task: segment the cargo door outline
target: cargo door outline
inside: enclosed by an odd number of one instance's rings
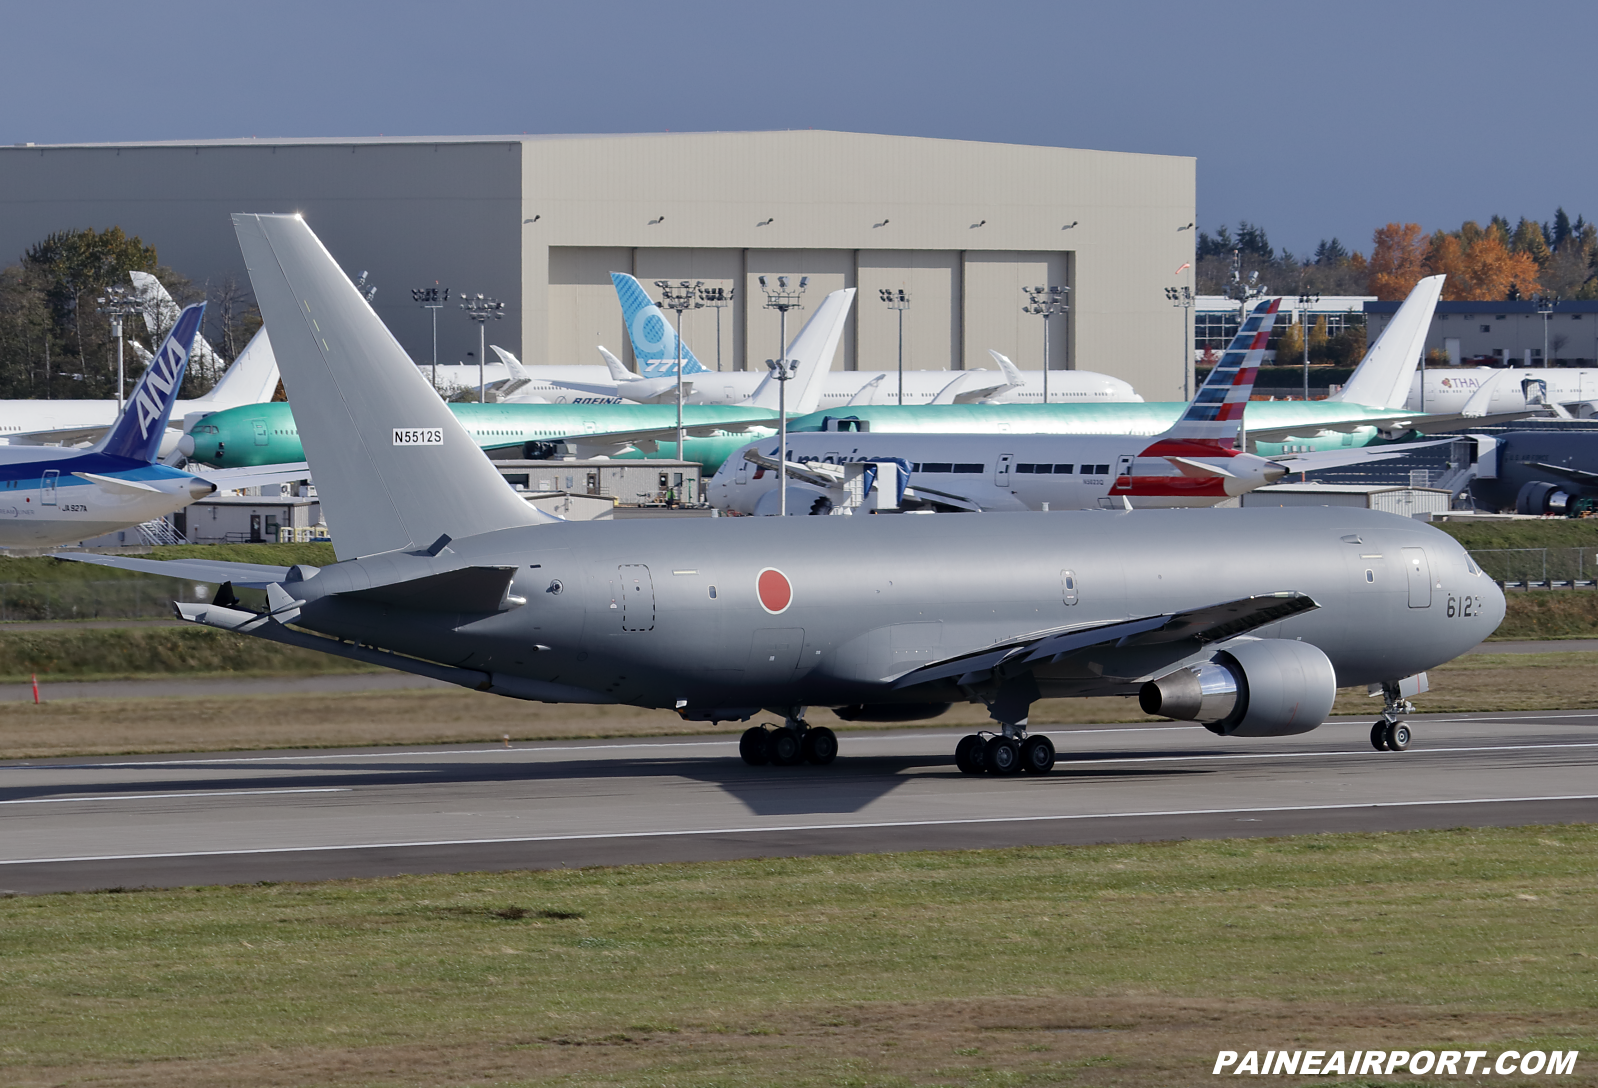
[[[1425,549],[1418,547],[1405,547],[1401,549],[1408,582],[1408,603],[1410,608],[1425,608],[1431,606],[1432,581]]]
[[[655,595],[649,566],[641,564],[625,564],[618,567],[621,604],[621,623],[623,632],[651,632],[655,625]]]

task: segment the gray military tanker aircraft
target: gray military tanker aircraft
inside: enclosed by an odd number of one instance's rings
[[[177,603],[181,618],[523,699],[674,708],[687,721],[746,721],[765,710],[784,717],[781,727],[748,729],[739,748],[749,764],[830,763],[839,748],[833,731],[806,723],[806,708],[825,705],[852,722],[933,718],[958,700],[985,703],[995,726],[960,740],[955,760],[963,772],[1048,773],[1056,756],[1047,736],[1027,733],[1029,706],[1040,697],[1134,695],[1149,712],[1206,724],[1217,735],[1255,737],[1306,733],[1326,718],[1338,685],[1368,684],[1386,697],[1372,743],[1392,751],[1409,745],[1407,694],[1424,688],[1423,672],[1480,643],[1503,618],[1503,595],[1451,538],[1419,522],[1377,512],[1332,508],[982,514],[964,518],[874,517],[563,523],[530,507],[509,488],[299,215],[235,215],[247,268],[298,417],[340,561],[324,568],[95,556],[72,559],[224,583],[212,603]],[[264,589],[265,607],[243,607],[235,588]]]

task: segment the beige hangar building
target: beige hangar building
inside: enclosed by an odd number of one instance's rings
[[[116,225],[156,246],[162,262],[199,282],[247,281],[228,215],[235,211],[301,212],[352,277],[365,270],[378,289],[373,305],[419,364],[432,361],[430,316],[411,301],[412,287],[450,286],[452,303],[439,313],[439,361],[468,361],[478,336],[454,296],[482,292],[508,304],[488,337],[531,363],[599,363],[598,343],[632,361],[609,272],[626,270],[644,281],[685,278],[736,290],[734,303],[719,313],[722,367],[759,368],[778,353],[778,317],[763,306],[759,275],[809,275],[806,312],[829,290],[857,287],[857,303],[834,365],[838,369],[892,369],[897,363],[898,317],[879,300],[879,288],[904,289],[912,298],[904,319],[906,369],[991,368],[990,347],[1035,371],[1043,364],[1043,321],[1022,311],[1024,285],[1070,286],[1070,314],[1049,321],[1051,367],[1104,371],[1130,381],[1149,400],[1181,397],[1184,310],[1171,306],[1164,288],[1190,283],[1195,213],[1195,162],[1193,158],[808,130],[799,131],[495,137],[239,140],[101,145],[28,145],[0,148],[0,262],[9,263],[50,231]],[[707,366],[716,366],[718,312],[709,308],[685,315],[685,340]]]

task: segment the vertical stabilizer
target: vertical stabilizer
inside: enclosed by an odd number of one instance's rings
[[[132,392],[119,419],[95,448],[98,453],[144,462],[153,462],[157,457],[172,408],[182,384],[205,307],[204,302],[184,309]]]
[[[854,287],[829,293],[788,348],[787,357],[799,364],[786,392],[786,405],[790,415],[807,414],[817,410],[825,383],[824,374],[830,370],[856,291]],[[768,372],[745,403],[752,407],[775,409],[779,406],[779,390]]]
[[[1157,438],[1155,444],[1144,451],[1147,456],[1168,455],[1170,443],[1190,443],[1227,450],[1233,449],[1281,301],[1277,298],[1257,303],[1177,423]]]
[[[1413,378],[1446,276],[1438,275],[1420,280],[1375,343],[1371,345],[1344,388],[1330,399],[1379,408],[1402,410],[1409,396]]]
[[[677,359],[677,336],[670,322],[650,297],[636,278],[627,273],[611,273],[637,362],[639,375],[645,377],[675,376]],[[682,344],[683,371],[685,375],[708,370],[700,363],[687,346]]]
[[[394,550],[427,547],[445,534],[456,538],[551,520],[529,506],[510,488],[307,225],[296,215],[234,214],[233,220],[258,304],[269,329],[285,386],[293,402],[296,421],[340,560]]]
[[[181,309],[165,288],[153,274],[139,271],[130,271],[129,276],[143,303],[143,315],[146,328],[153,339],[175,324]],[[191,361],[199,366],[201,375],[212,374],[221,369],[221,360],[204,336],[197,333],[190,351]]]

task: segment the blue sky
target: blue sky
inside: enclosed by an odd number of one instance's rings
[[[5,3],[6,51],[0,71],[0,143],[218,138],[820,128],[1197,156],[1201,228],[1248,218],[1266,226],[1274,243],[1301,252],[1330,235],[1366,251],[1373,228],[1393,218],[1445,228],[1495,213],[1549,218],[1555,206],[1598,218],[1598,199],[1586,204],[1598,158],[1589,111],[1598,4],[1457,2],[952,4],[948,3],[500,3],[178,2],[39,4]]]

